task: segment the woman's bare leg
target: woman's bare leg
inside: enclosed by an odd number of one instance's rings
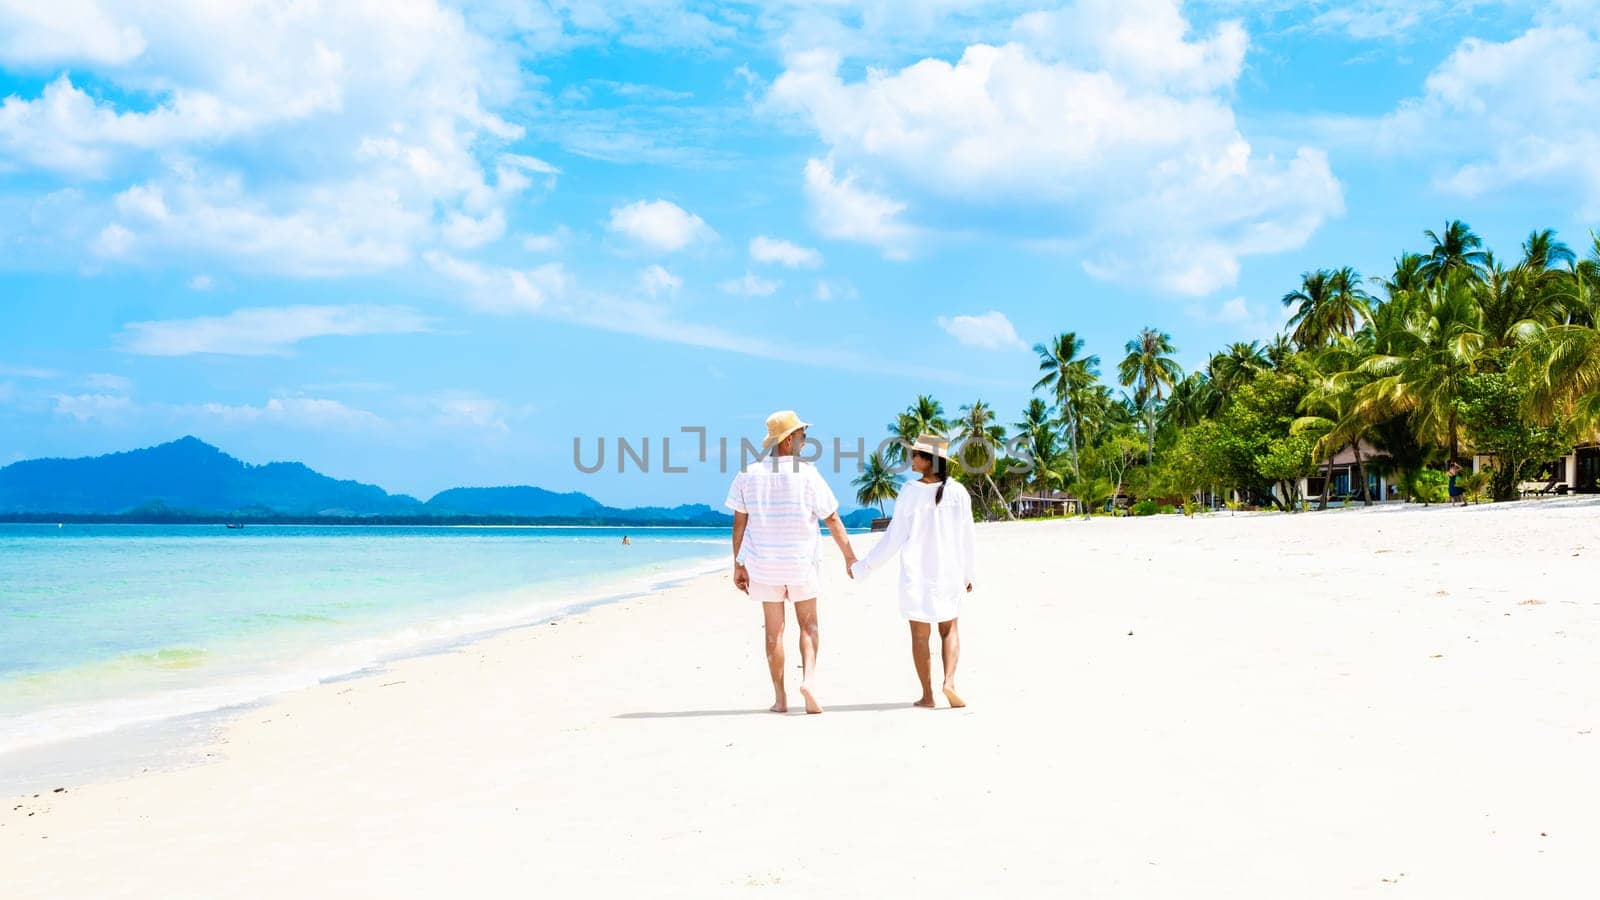
[[[955,674],[959,657],[960,646],[957,618],[939,624],[939,631],[941,638],[941,655],[943,666],[943,691],[951,707],[960,708],[966,705],[957,692],[955,684]]]
[[[935,703],[931,685],[931,665],[929,644],[931,628],[928,623],[910,621],[910,627],[913,662],[922,688],[921,698],[913,703],[916,707],[934,708]]]
[[[779,713],[787,713],[787,702],[784,681],[784,666],[785,662],[783,640],[785,624],[785,611],[783,602],[763,602],[766,656],[769,666],[769,672],[775,694],[775,702],[769,710]]]

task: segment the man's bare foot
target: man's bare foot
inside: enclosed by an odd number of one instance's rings
[[[931,694],[924,696],[918,700],[913,702],[913,706],[917,707],[930,709],[935,707],[935,700]]]
[[[786,713],[788,709],[786,699],[776,701],[768,710],[775,713]]]
[[[802,684],[800,690],[804,699],[807,714],[819,714],[823,712],[823,708],[818,704],[809,685]]]
[[[964,708],[966,704],[956,691],[954,685],[948,685],[943,688],[943,692],[951,708]]]

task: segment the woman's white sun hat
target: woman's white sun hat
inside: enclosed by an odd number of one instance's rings
[[[923,452],[946,460],[950,459],[950,441],[936,434],[924,433],[918,437],[911,447],[912,452]]]
[[[784,410],[773,413],[766,419],[767,435],[763,441],[763,449],[770,449],[798,430],[810,427],[810,423],[802,421],[793,410]]]

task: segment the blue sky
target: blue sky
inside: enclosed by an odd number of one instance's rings
[[[951,408],[982,398],[1013,422],[1027,400],[1036,362],[1027,345],[1073,329],[1109,364],[1143,325],[1170,331],[1187,368],[1231,340],[1268,337],[1282,325],[1280,298],[1308,268],[1348,265],[1378,275],[1448,218],[1463,218],[1506,258],[1532,227],[1554,227],[1576,247],[1600,221],[1600,34],[1596,2],[1504,3],[1086,0],[1065,4],[1002,2],[441,2],[256,4],[221,13],[203,1],[0,5],[0,460],[109,452],[194,434],[254,463],[283,458],[423,497],[450,486],[524,483],[585,492],[617,505],[720,501],[727,478],[713,463],[661,474],[659,439],[687,427],[756,438],[770,410],[797,408],[823,440],[879,439],[893,414],[922,392]],[[657,471],[584,475],[572,465],[573,439],[651,438]]]

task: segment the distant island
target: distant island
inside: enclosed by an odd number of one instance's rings
[[[68,522],[162,524],[250,523],[255,524],[478,525],[542,525],[730,527],[732,516],[704,504],[630,508],[609,507],[581,492],[557,493],[533,486],[461,487],[444,490],[426,501],[356,481],[330,478],[298,462],[246,463],[197,438],[188,436],[153,447],[86,458],[25,460],[0,468],[0,522]],[[867,527],[876,513],[862,508],[844,518],[850,527]]]

